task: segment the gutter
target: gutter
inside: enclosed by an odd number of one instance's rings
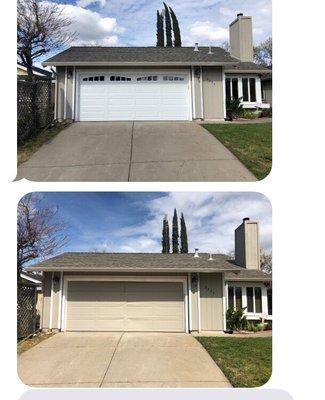
[[[117,268],[95,268],[91,269],[83,268],[56,267],[55,267],[30,267],[25,270],[32,272],[38,271],[47,272],[104,272],[108,273],[115,272],[121,272],[119,273],[128,272],[146,273],[148,272],[152,273],[157,272],[165,272],[172,273],[170,272],[179,273],[195,273],[197,272],[212,273],[221,272],[219,273],[230,272],[238,272],[239,267],[235,268],[211,268],[213,267],[205,268],[188,268],[190,269],[168,268],[164,267],[158,268],[138,269],[140,268],[127,268],[123,269]]]
[[[272,71],[266,70],[257,69],[255,70],[249,69],[251,70],[246,70],[240,69],[242,70],[225,70],[225,74],[247,74],[251,73],[260,74],[265,74],[272,75]]]
[[[233,62],[214,62],[206,61],[176,62],[115,62],[103,61],[99,62],[79,61],[65,61],[67,62],[44,61],[41,66],[103,66],[114,66],[118,67],[129,66],[137,66],[141,67],[150,66],[156,66],[160,67],[165,66],[228,66],[226,65],[232,66],[240,63],[235,61]]]

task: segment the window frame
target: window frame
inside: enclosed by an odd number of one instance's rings
[[[248,93],[248,100],[242,100],[242,104],[247,106],[252,105],[256,108],[256,104],[262,103],[262,94],[261,79],[259,75],[255,74],[229,74],[225,73],[225,89],[226,87],[226,80],[230,78],[230,88],[231,98],[233,98],[232,79],[238,79],[238,98],[243,98],[243,79],[245,78],[247,79]],[[255,101],[251,100],[250,79],[255,79]]]

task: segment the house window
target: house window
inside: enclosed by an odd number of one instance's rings
[[[268,315],[272,315],[272,289],[268,288],[270,289],[267,289],[267,297],[268,311]]]
[[[234,288],[229,286],[228,289],[228,309],[232,308],[233,310],[234,306]]]
[[[250,85],[250,101],[252,102],[256,102],[256,93],[255,78],[251,78],[249,79]]]
[[[90,76],[88,77],[84,77],[82,80],[86,82],[88,81],[91,82],[96,81],[96,82],[100,81],[104,81],[105,79],[105,77],[103,76]]]
[[[249,100],[248,82],[248,78],[243,78],[242,81],[243,101],[248,102]]]
[[[238,99],[238,78],[226,78],[226,100],[229,101],[234,99]]]
[[[247,297],[247,312],[254,312],[254,295],[253,288],[251,287],[247,287],[246,291]]]
[[[131,78],[129,77],[121,76],[117,76],[113,75],[111,76],[110,77],[110,81],[119,81],[117,82],[123,81],[123,82],[127,81],[131,81]]]
[[[262,291],[260,287],[255,287],[255,313],[262,313]]]
[[[236,308],[237,310],[242,309],[242,289],[241,287],[237,287],[235,288],[235,292]]]
[[[184,81],[184,77],[174,76],[164,76],[163,79],[165,81]]]
[[[158,80],[158,76],[146,76],[144,77],[139,77],[138,76],[137,81],[156,81]]]

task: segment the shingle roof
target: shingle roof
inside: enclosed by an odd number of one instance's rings
[[[213,261],[208,261],[210,255],[201,253],[199,258],[195,258],[193,254],[172,254],[150,253],[64,253],[60,255],[44,261],[28,268],[28,271],[87,271],[91,272],[98,271],[116,272],[117,271],[135,271],[140,272],[151,271],[182,272],[210,272],[239,271],[242,269],[234,264],[227,255],[213,255]]]
[[[54,74],[50,71],[34,66],[32,67],[33,71],[48,77],[52,77],[53,75]],[[26,69],[26,68],[23,64],[19,63],[17,63],[18,66],[24,69]]]
[[[239,62],[238,64],[230,66],[226,66],[225,68],[225,72],[228,73],[232,72],[233,73],[237,72],[239,73],[243,73],[247,72],[254,73],[252,72],[261,73],[272,74],[272,69],[264,67],[264,66],[251,62]]]
[[[242,268],[240,268],[240,272],[235,274],[231,272],[227,272],[225,275],[225,279],[229,281],[258,281],[271,282],[272,280],[272,275],[258,270],[253,270]]]
[[[209,54],[209,47],[199,47],[199,51],[194,51],[194,47],[72,47],[43,62],[43,66],[50,65],[120,65],[127,64],[150,65],[154,64],[167,65],[214,65],[237,64],[238,60],[230,56],[230,54],[220,47],[212,47],[212,54]]]

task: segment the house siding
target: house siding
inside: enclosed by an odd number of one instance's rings
[[[46,330],[50,328],[50,322],[51,294],[51,288],[52,276],[52,272],[47,272],[49,273],[44,273],[43,288],[43,299],[42,320],[42,324],[41,322],[42,329]]]
[[[200,288],[201,330],[205,331],[223,330],[223,287],[222,274],[220,273],[210,274],[200,273]]]
[[[203,91],[204,113],[204,119],[224,119],[224,106],[223,83],[223,72],[221,67],[204,67],[202,73],[203,71]]]

